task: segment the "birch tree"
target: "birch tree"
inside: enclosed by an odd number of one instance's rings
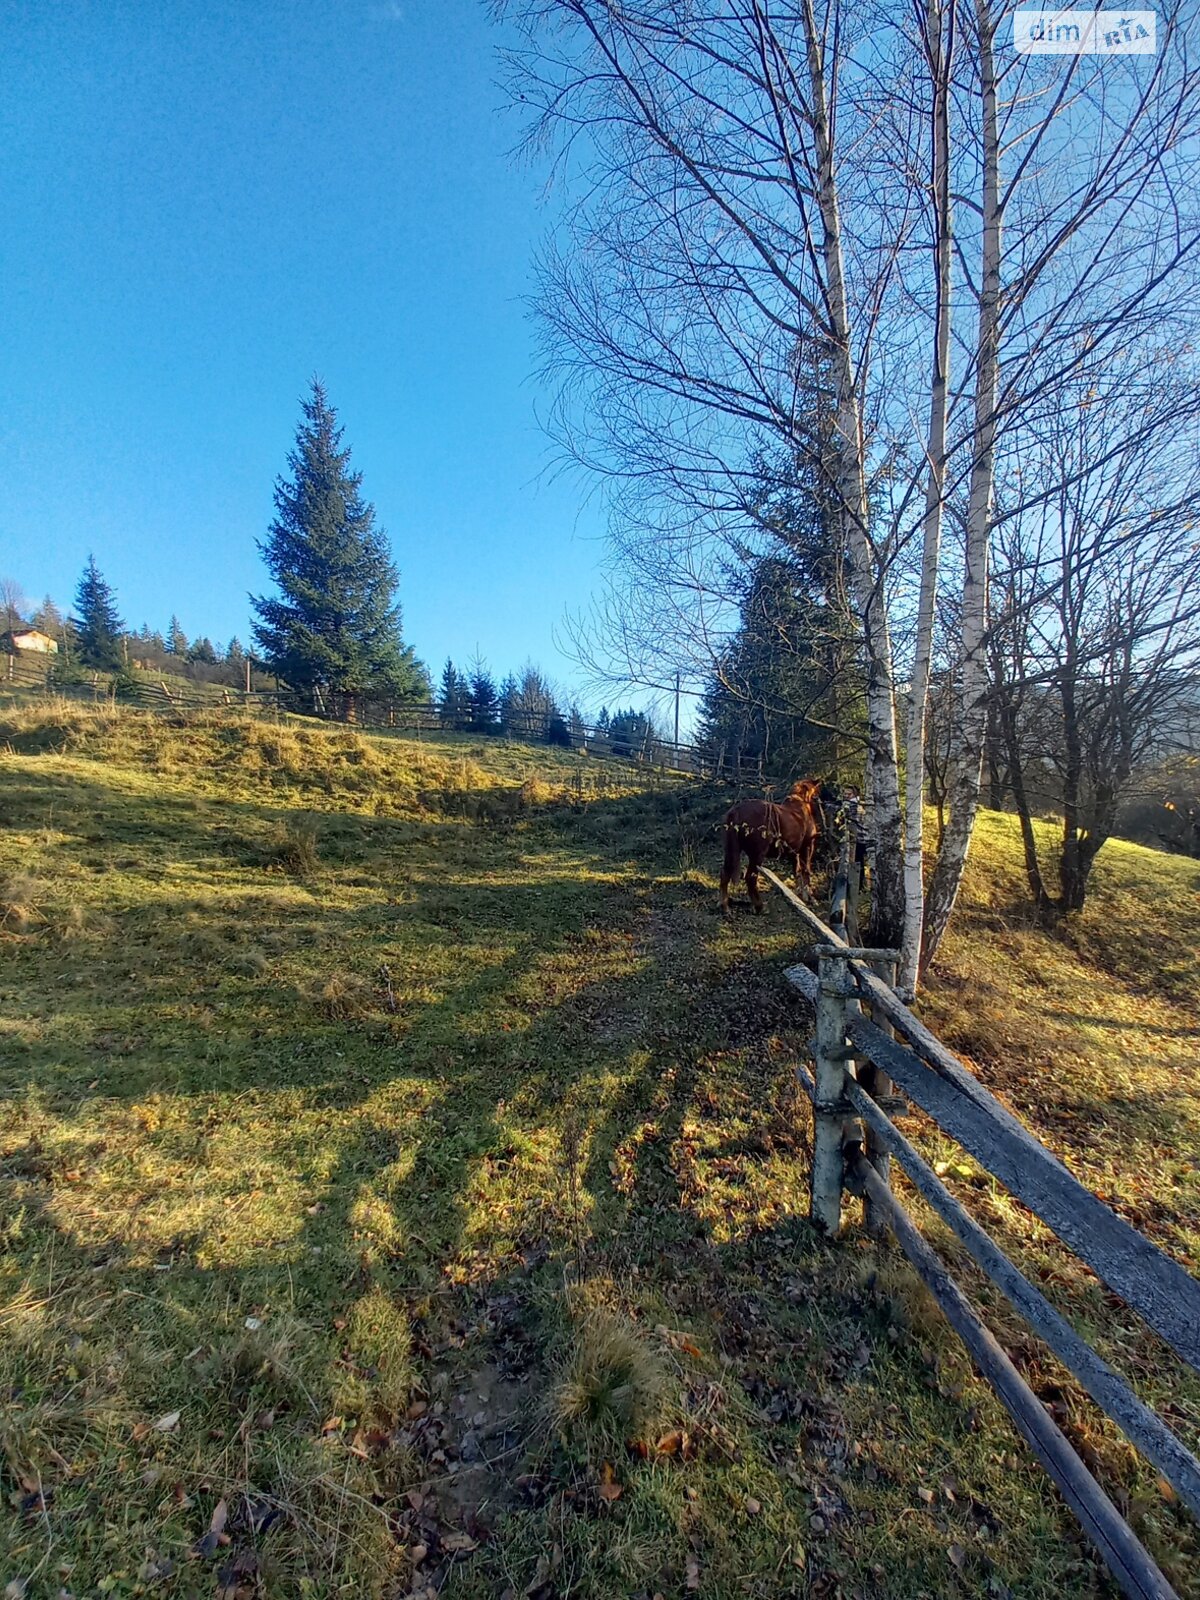
[[[932,958],[954,905],[975,822],[988,703],[988,577],[997,467],[1047,419],[1064,378],[1100,374],[1113,353],[1194,318],[1196,80],[1173,12],[1160,13],[1162,46],[1156,58],[1027,57],[997,36],[1002,13],[992,0],[927,0],[853,7],[838,0],[713,0],[701,10],[682,0],[513,0],[501,9],[524,33],[510,60],[534,150],[550,152],[567,204],[557,239],[541,261],[540,296],[548,366],[560,383],[552,427],[570,458],[605,475],[612,510],[612,589],[598,616],[611,658],[632,681],[663,686],[674,672],[718,663],[736,621],[734,572],[763,553],[761,471],[767,461],[785,486],[816,473],[845,562],[862,663],[868,796],[877,850],[872,939],[902,945],[907,980]],[[923,825],[925,718],[936,618],[952,613],[955,632],[935,645],[948,662],[948,818],[926,897]],[[908,675],[907,798],[902,820],[895,705],[901,675]]]

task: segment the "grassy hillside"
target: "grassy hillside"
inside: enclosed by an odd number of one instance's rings
[[[0,712],[0,1248],[1,1579],[17,1594],[592,1596],[1108,1595],[1089,1550],[895,1254],[856,1235],[830,1247],[804,1221],[809,1130],[791,1071],[811,1027],[780,976],[801,939],[777,898],[761,920],[714,915],[720,794],[541,751],[199,720],[175,727],[127,712],[16,705]],[[925,1012],[1087,1181],[1195,1269],[1200,1232],[1193,1000],[1197,864],[1122,846],[1102,858],[1095,905],[1061,943],[1020,922],[1017,843],[1006,819],[986,816],[964,902]],[[960,1192],[1196,1444],[1200,1393],[1039,1228],[950,1145],[911,1123]],[[1200,1595],[1196,1530],[1032,1343],[998,1313],[1005,1344],[1105,1478],[1183,1594]]]

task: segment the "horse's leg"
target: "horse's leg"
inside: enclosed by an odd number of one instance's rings
[[[815,852],[818,840],[818,836],[814,834],[807,842],[801,853],[797,855],[797,877],[803,877],[803,895],[809,904],[813,904],[813,898],[811,878]]]
[[[751,853],[749,857],[745,877],[746,886],[755,914],[761,914],[763,910],[763,903],[759,888],[758,870],[762,860]]]
[[[722,914],[726,916],[730,915],[729,896],[729,885],[737,876],[740,863],[741,850],[740,842],[732,829],[726,829],[724,858],[720,878],[720,907]]]

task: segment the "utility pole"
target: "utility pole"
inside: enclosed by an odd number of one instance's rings
[[[245,673],[245,691],[247,695],[251,692],[251,657],[247,654],[244,661]]]
[[[679,729],[680,707],[680,674],[677,670],[675,677],[674,735],[674,750],[676,767],[678,767],[679,757]]]

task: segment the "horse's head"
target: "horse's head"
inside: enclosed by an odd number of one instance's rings
[[[816,815],[820,815],[820,798],[822,785],[819,780],[809,779],[802,779],[795,782],[788,796],[788,803],[795,805],[802,805]]]

